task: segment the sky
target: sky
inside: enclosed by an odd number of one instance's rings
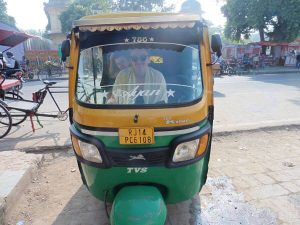
[[[31,29],[38,30],[44,30],[47,24],[47,18],[44,12],[44,8],[43,3],[49,0],[4,0],[7,4],[7,11],[9,15],[15,17],[17,27],[22,30],[27,30]],[[214,25],[219,26],[224,26],[226,20],[221,13],[220,10],[222,0],[197,0],[201,3],[202,11],[204,11],[203,18],[211,21]],[[179,11],[181,5],[184,0],[167,0],[167,2],[175,4],[176,11]]]

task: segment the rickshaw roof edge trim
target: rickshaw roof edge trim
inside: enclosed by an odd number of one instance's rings
[[[156,29],[159,28],[163,28],[188,27],[193,27],[196,21],[202,21],[201,16],[194,14],[189,14],[167,13],[115,13],[113,14],[103,14],[91,16],[84,17],[80,20],[74,21],[74,26],[83,31],[101,31],[106,30],[113,31],[111,30],[132,29],[146,29],[152,28]]]

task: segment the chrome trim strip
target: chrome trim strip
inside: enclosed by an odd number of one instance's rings
[[[196,131],[200,129],[200,127],[198,126],[190,128],[187,129],[170,131],[160,131],[154,132],[154,136],[163,136],[180,135],[190,133]],[[100,131],[90,130],[82,128],[81,127],[81,132],[85,134],[99,136],[116,137],[118,136],[118,132],[117,132],[111,131],[113,132],[107,131]]]

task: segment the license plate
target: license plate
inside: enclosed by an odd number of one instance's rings
[[[140,127],[136,128],[132,127],[134,128],[120,128],[119,131],[119,143],[122,144],[136,145],[139,144],[154,144],[154,132],[153,128],[145,127]]]

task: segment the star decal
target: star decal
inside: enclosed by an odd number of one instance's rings
[[[109,92],[106,92],[104,89],[104,92],[100,93],[100,97],[103,98],[105,97],[106,99]]]
[[[174,97],[174,94],[176,92],[170,89],[167,91],[167,97],[171,97],[170,96]]]
[[[124,39],[125,43],[128,43],[130,41],[128,40],[130,39],[126,38]]]
[[[154,42],[154,38],[152,37],[150,37],[150,42]]]

